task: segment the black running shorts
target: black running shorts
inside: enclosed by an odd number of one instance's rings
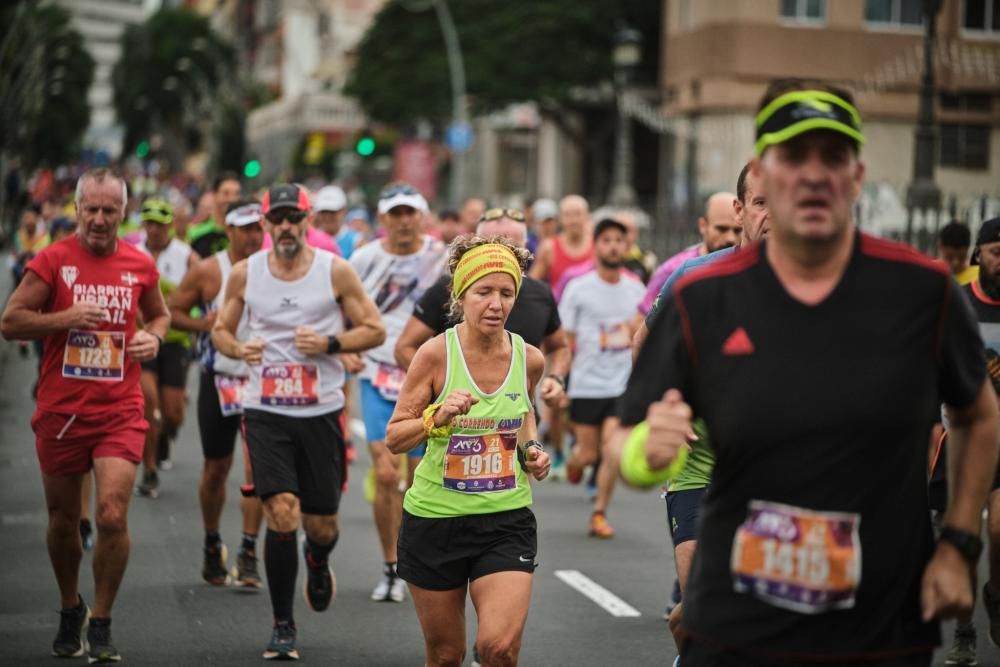
[[[182,389],[186,388],[187,375],[190,359],[190,350],[180,343],[169,342],[162,345],[156,358],[141,364],[143,370],[151,371],[157,374],[159,386],[164,386]]]
[[[813,660],[793,661],[777,660],[772,657],[757,657],[711,645],[690,638],[684,644],[681,655],[680,665],[697,665],[703,667],[812,667],[825,664],[835,664],[830,660]],[[931,667],[932,653],[926,652],[869,661],[851,661],[850,664],[860,667]]]
[[[264,500],[278,493],[291,493],[298,496],[303,514],[333,515],[338,512],[345,474],[346,457],[340,410],[313,417],[294,417],[247,408],[244,414],[245,433],[251,462],[256,495]]]
[[[600,427],[608,417],[617,417],[617,407],[618,398],[571,398],[569,413],[571,421],[578,424],[596,426]]]
[[[702,499],[708,488],[697,489],[669,492],[666,499],[668,519],[673,543],[675,547],[680,544],[687,541],[696,540],[696,527]]]
[[[451,590],[465,586],[468,582],[483,576],[504,571],[522,571],[532,574],[537,565],[537,526],[534,515],[528,507],[503,512],[447,518],[425,518],[412,515],[404,510],[397,547],[397,572],[402,579],[420,588],[438,591]]]
[[[241,415],[222,416],[218,395],[214,379],[215,375],[203,370],[200,374],[199,392],[197,402],[198,424],[204,459],[222,459],[233,455],[237,436],[241,429]]]

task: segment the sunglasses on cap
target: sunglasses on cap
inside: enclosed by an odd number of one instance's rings
[[[380,195],[380,199],[385,199],[400,195],[414,196],[420,194],[417,190],[411,186],[403,184],[391,186],[383,190]]]
[[[307,216],[308,212],[291,209],[280,209],[274,211],[268,212],[265,216],[270,223],[277,225],[286,220],[293,224],[300,224]]]
[[[485,211],[478,222],[488,222],[498,220],[504,218],[508,218],[518,222],[525,222],[524,212],[519,209],[509,208],[492,208]]]

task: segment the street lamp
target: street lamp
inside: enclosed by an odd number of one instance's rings
[[[935,86],[934,71],[934,51],[936,39],[936,18],[941,6],[941,0],[922,0],[922,10],[925,21],[924,56],[924,70],[921,83],[917,127],[914,134],[915,142],[913,177],[907,191],[907,209],[906,242],[913,243],[913,218],[915,210],[919,209],[925,216],[929,210],[940,211],[941,201],[941,192],[934,180],[938,133],[935,126],[934,111]]]
[[[633,178],[633,143],[631,122],[625,112],[623,99],[631,73],[641,60],[641,50],[642,36],[637,30],[622,26],[616,33],[612,59],[616,92],[617,108],[617,127],[613,168],[612,187],[609,196],[609,202],[615,207],[633,207],[636,202],[636,194],[632,184]]]

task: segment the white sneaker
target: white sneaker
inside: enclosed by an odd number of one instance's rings
[[[405,598],[405,582],[395,575],[395,574],[384,573],[372,593],[371,599],[375,601],[383,601],[402,602]]]

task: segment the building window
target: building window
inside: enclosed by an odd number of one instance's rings
[[[921,0],[865,0],[865,22],[877,24],[887,24],[893,26],[912,26],[919,27],[922,23]]]
[[[940,96],[940,104],[942,111],[957,112],[967,112],[991,114],[993,97],[991,93],[942,93]]]
[[[940,127],[940,163],[942,167],[948,167],[979,170],[989,170],[990,139],[991,131],[990,125],[956,124],[946,124],[942,123]]]
[[[781,0],[781,16],[784,20],[797,23],[821,23],[825,22],[826,14],[826,0]]]
[[[965,30],[990,33],[1000,34],[1000,0],[964,0],[962,19],[962,26]]]

